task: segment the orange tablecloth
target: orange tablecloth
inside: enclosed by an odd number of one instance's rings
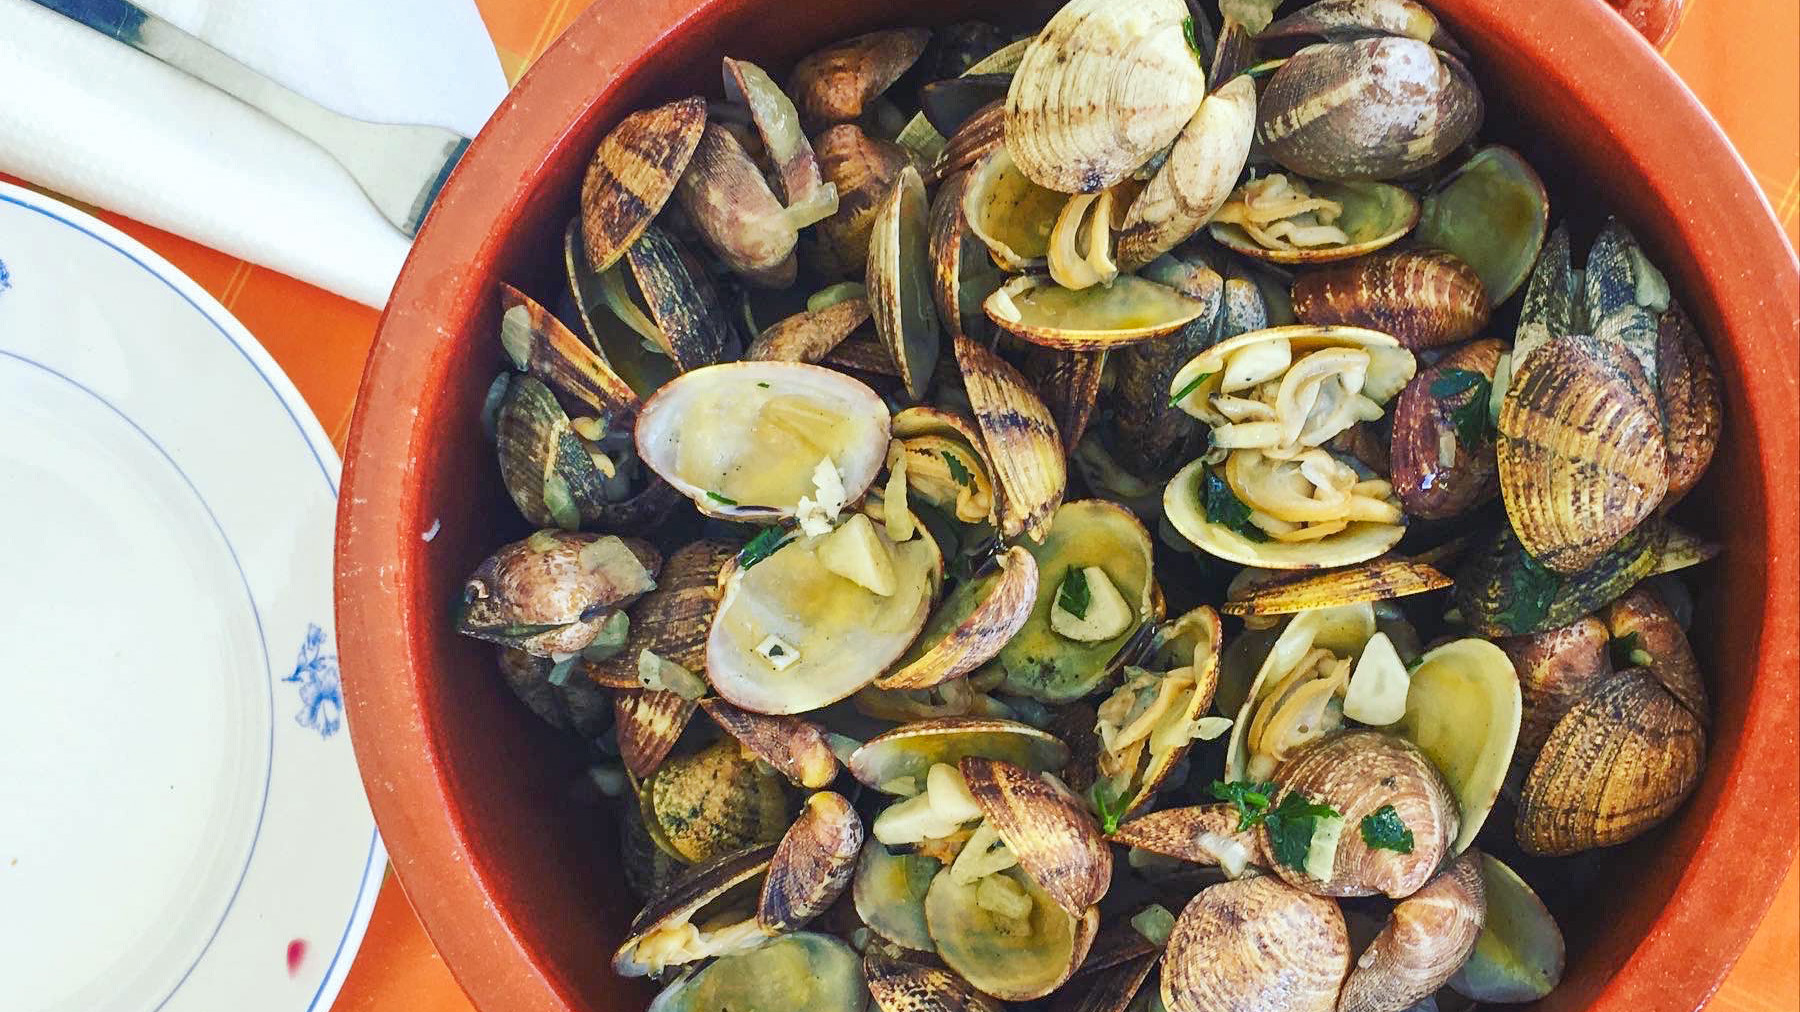
[[[1666,55],[1726,129],[1756,173],[1792,239],[1800,221],[1800,21],[1795,0],[1690,0],[1690,12]],[[231,309],[286,369],[341,451],[364,359],[372,340],[378,314],[293,280],[114,215],[101,215],[169,258]],[[367,937],[334,1012],[473,1012],[471,1007],[421,929],[392,875],[382,889]],[[1773,911],[1710,1007],[1715,1012],[1793,1012],[1800,1009],[1800,867],[1789,867]],[[590,0],[477,0],[510,81],[516,80]]]

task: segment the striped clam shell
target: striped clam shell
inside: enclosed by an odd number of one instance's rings
[[[984,346],[963,337],[955,338],[956,355],[988,456],[1004,492],[1000,529],[1009,538],[1024,533],[1041,542],[1047,533],[1052,515],[1061,503],[1067,482],[1067,465],[1058,428],[1050,410],[1019,371]]]
[[[623,119],[601,142],[584,176],[580,197],[582,231],[588,260],[594,271],[602,271],[615,264],[667,202],[698,145],[706,122],[706,100],[695,96],[631,114]]]

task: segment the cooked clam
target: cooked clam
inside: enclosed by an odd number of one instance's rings
[[[1217,865],[1233,878],[1242,876],[1249,865],[1266,863],[1257,832],[1243,828],[1238,811],[1230,804],[1212,804],[1200,806],[1165,809],[1135,818],[1121,825],[1108,838],[1111,842],[1197,864]]]
[[[1204,73],[1183,32],[1189,10],[1177,0],[1072,0],[1060,8],[1028,46],[1008,92],[1006,110],[1006,146],[1026,176],[1041,186],[1064,193],[1094,193],[1115,184],[1174,141],[1200,105],[1205,93]]]
[[[1371,559],[1391,549],[1404,533],[1401,511],[1386,481],[1361,478],[1351,465],[1323,450],[1313,449],[1296,460],[1282,461],[1253,450],[1234,452],[1221,472],[1210,467],[1204,458],[1191,462],[1171,479],[1164,493],[1164,513],[1178,533],[1210,554],[1236,562],[1273,569],[1311,569],[1347,565]],[[1305,470],[1310,466],[1324,481],[1316,485]]]
[[[788,80],[788,90],[809,130],[859,119],[869,102],[887,90],[923,54],[931,32],[921,28],[880,31],[858,36],[824,48],[799,60]]]
[[[1490,311],[1486,289],[1477,271],[1452,253],[1436,250],[1402,250],[1381,252],[1303,274],[1294,284],[1293,299],[1296,316],[1307,324],[1363,327],[1392,335],[1410,349],[1434,348],[1473,338],[1487,323]]]
[[[902,169],[912,163],[908,153],[898,145],[866,135],[859,126],[847,123],[834,126],[815,137],[816,153],[825,180],[835,187],[839,198],[836,212],[813,227],[816,242],[807,253],[810,262],[820,273],[834,277],[855,277],[864,273],[873,223],[879,207]]]
[[[660,226],[650,225],[626,251],[624,263],[603,275],[602,286],[609,308],[672,361],[677,371],[686,371],[734,357],[738,350],[738,339],[728,323],[710,277],[681,241]]]
[[[1036,184],[1019,169],[1008,149],[1000,146],[971,168],[963,192],[963,211],[969,230],[986,245],[996,265],[1013,272],[1047,266],[1052,234],[1070,198],[1064,194]]]
[[[1073,918],[1040,886],[1016,867],[997,871],[969,883],[958,882],[947,867],[936,875],[927,893],[925,907],[928,928],[938,955],[948,967],[980,991],[1006,1001],[1025,1001],[1048,994],[1067,980],[1085,956],[1098,928],[1099,912],[1092,907]]]
[[[1239,75],[1206,97],[1173,145],[1163,163],[1131,205],[1118,240],[1120,265],[1126,269],[1136,268],[1177,247],[1215,216],[1230,195],[1249,154],[1256,124],[1256,93],[1253,79]]]
[[[954,175],[969,173],[995,151],[1004,149],[1005,105],[1003,101],[996,101],[973,112],[948,139],[935,157],[926,178],[928,182],[944,180]]]
[[[696,708],[696,701],[671,691],[640,689],[617,690],[614,699],[615,731],[621,762],[632,775],[643,779],[654,773],[683,734]]]
[[[867,286],[876,329],[898,365],[908,396],[915,401],[922,399],[936,365],[939,347],[939,325],[932,293],[925,189],[915,168],[904,167],[878,210],[871,231],[867,268]]]
[[[1040,344],[1032,344],[1023,350],[1020,371],[1041,393],[1061,436],[1065,454],[1073,453],[1094,415],[1106,377],[1108,353],[1105,349],[1077,351],[1062,349]]]
[[[887,407],[871,389],[839,372],[817,366],[785,362],[738,362],[688,372],[665,386],[643,406],[636,421],[635,438],[640,459],[709,515],[730,519],[772,519],[793,517],[809,504],[829,515],[860,498],[880,469],[889,438]]]
[[[1223,733],[1222,720],[1205,727],[1201,723],[1210,709],[1218,678],[1219,652],[1223,637],[1217,613],[1202,605],[1170,625],[1181,628],[1179,646],[1174,650],[1176,667],[1163,672],[1127,667],[1125,681],[1096,710],[1096,729],[1101,747],[1096,764],[1121,815],[1146,807],[1186,757],[1195,739],[1211,739]]]
[[[928,251],[932,267],[932,292],[941,322],[951,335],[967,337],[985,331],[986,321],[981,307],[987,296],[1000,285],[1004,276],[994,265],[983,242],[969,229],[963,210],[963,199],[969,179],[968,173],[958,172],[942,183],[933,201],[930,212]]]
[[[808,224],[834,212],[836,205],[835,187],[824,183],[815,153],[800,125],[797,108],[782,89],[757,64],[725,57],[722,61],[722,75],[727,97],[747,107],[768,159],[776,168],[775,179],[790,211],[808,207],[813,210],[800,212],[796,226]]]
[[[1256,36],[1260,42],[1316,37],[1331,41],[1345,41],[1372,35],[1385,35],[1416,39],[1450,52],[1460,52],[1460,47],[1426,6],[1411,0],[1318,0],[1269,25]]]
[[[495,419],[495,436],[502,480],[521,514],[531,523],[574,531],[586,519],[598,517],[611,503],[609,480],[603,466],[617,474],[617,463],[593,442],[583,439],[552,391],[534,376],[514,376],[506,383]]]
[[[835,187],[829,207],[804,207],[793,214],[778,201],[756,164],[730,132],[717,124],[709,124],[679,185],[677,193],[687,215],[709,247],[732,270],[751,282],[782,289],[794,283],[796,266],[793,254],[800,228],[836,212]]]
[[[1665,511],[1690,491],[1710,462],[1717,447],[1722,423],[1719,374],[1713,359],[1684,310],[1673,302],[1659,320],[1657,351],[1658,396],[1664,415],[1668,487],[1660,508]]]
[[[992,49],[955,73],[959,75],[996,80],[1003,75],[1010,79],[1031,40],[1019,39]],[[923,111],[911,119],[896,138],[897,142],[914,152],[923,164],[932,164],[946,149],[946,135],[938,131]],[[1002,109],[1005,90],[1003,86],[998,96],[984,108]],[[952,136],[968,123],[980,109],[962,116]],[[984,41],[983,48],[1001,39],[997,33]],[[935,38],[943,39],[945,34],[941,31]]]
[[[1510,660],[1499,648],[1482,639],[1466,638],[1441,645],[1424,654],[1412,672],[1403,716],[1392,730],[1420,748],[1453,789],[1461,819],[1452,854],[1468,849],[1483,824],[1507,776],[1519,734],[1522,710],[1521,691]]]
[[[1148,532],[1128,509],[1099,499],[1066,503],[1057,510],[1043,543],[1025,545],[1037,562],[1037,590],[1030,618],[998,655],[1007,691],[1049,703],[1062,703],[1088,695],[1123,660],[1126,648],[1157,615],[1153,600],[1152,545]]]
[[[1052,734],[1015,721],[986,718],[942,718],[934,720],[908,724],[868,741],[853,754],[847,765],[853,775],[866,785],[893,795],[914,796],[923,789],[927,771],[935,765],[955,766],[963,758],[975,756],[1001,760],[1039,772],[1060,769],[1068,757],[1068,748]]]
[[[655,585],[655,575],[663,563],[659,552],[645,541],[558,530],[544,530],[505,546],[482,562],[464,583],[456,627],[464,634],[544,656],[576,654],[595,640],[612,612],[626,607]]]
[[[1010,280],[985,301],[987,316],[1000,328],[1029,342],[1072,351],[1099,351],[1166,336],[1198,317],[1204,305],[1166,286],[1132,275],[1121,275],[1110,285],[1073,290],[1039,275],[1026,275]]]
[[[1343,701],[1357,662],[1378,633],[1372,603],[1362,602],[1307,610],[1288,619],[1273,638],[1248,634],[1239,639],[1256,645],[1249,651],[1228,650],[1222,661],[1222,672],[1254,666],[1254,676],[1241,690],[1222,678],[1220,703],[1237,702],[1226,762],[1227,780],[1267,781],[1292,750],[1342,727]]]
[[[1403,1012],[1437,991],[1462,967],[1481,935],[1486,912],[1481,853],[1471,850],[1416,892],[1398,903],[1381,931],[1354,963],[1339,1000],[1338,1012]]]
[[[848,800],[833,792],[821,791],[808,796],[799,816],[785,833],[771,858],[758,903],[756,918],[760,928],[771,934],[797,930],[825,911],[850,885],[865,838],[863,823]]]
[[[595,272],[606,271],[621,258],[668,200],[700,141],[706,122],[706,101],[696,96],[628,115],[601,142],[587,170],[580,194],[582,231],[588,263]]]
[[[1260,876],[1207,887],[1192,899],[1178,919],[1164,956],[1160,995],[1169,1012],[1333,1012],[1341,985],[1350,964],[1350,946],[1343,916],[1335,902],[1300,891],[1277,878]]]
[[[804,932],[781,936],[744,951],[725,955],[690,976],[680,978],[661,993],[652,1004],[648,1012],[712,1012],[721,1008],[735,1012],[792,1012],[798,1008],[816,1012],[865,1012],[869,999],[859,958],[853,948],[828,935]]]
[[[661,352],[645,345],[637,332],[614,313],[607,302],[607,281],[589,265],[581,234],[581,223],[578,217],[570,221],[564,232],[564,266],[567,285],[575,313],[584,335],[612,372],[622,379],[640,399],[647,396],[674,374],[674,364]]]
[[[699,705],[712,720],[739,742],[743,748],[779,771],[797,786],[815,790],[829,786],[838,774],[839,762],[827,743],[824,729],[815,723],[790,716],[771,716],[742,710],[716,697],[699,700]]]
[[[1686,635],[1669,606],[1648,584],[1642,584],[1605,608],[1604,617],[1611,640],[1622,648],[1627,663],[1645,668],[1684,706],[1705,724],[1709,714],[1706,688],[1701,676],[1698,663]]]
[[[654,841],[687,863],[702,863],[746,847],[779,841],[788,824],[788,798],[779,776],[745,757],[734,740],[725,739],[690,755],[668,758],[640,788],[639,799],[646,828]]]
[[[1453,991],[1480,1002],[1519,1003],[1534,1001],[1549,994],[1561,980],[1565,964],[1565,947],[1562,933],[1541,900],[1513,870],[1492,856],[1481,854],[1481,867],[1487,916],[1469,958],[1448,983]]]
[[[891,672],[876,680],[876,686],[886,689],[924,689],[967,675],[994,657],[1028,621],[1038,589],[1037,560],[1023,547],[1015,545],[997,557],[991,570],[961,584],[936,609],[919,636]]]
[[[1508,779],[1514,794],[1537,757],[1552,728],[1593,682],[1611,673],[1610,653],[1611,635],[1604,621],[1589,615],[1570,624],[1526,636],[1510,637],[1495,641],[1512,662],[1521,689],[1521,728]]]
[[[1522,635],[1566,625],[1620,597],[1643,578],[1652,574],[1662,561],[1662,548],[1668,529],[1664,523],[1653,521],[1638,526],[1585,570],[1567,577],[1546,567],[1525,550],[1511,527],[1504,527],[1468,555],[1456,573],[1454,595],[1459,612],[1475,631],[1492,636]]]
[[[815,363],[825,359],[871,317],[870,303],[865,298],[851,297],[814,310],[806,310],[783,319],[763,330],[746,350],[745,359]]]
[[[546,309],[510,285],[501,285],[501,341],[516,367],[584,404],[599,418],[625,417],[635,412],[639,400],[634,390],[598,355],[580,341],[566,326]]]
[[[1481,276],[1491,305],[1502,305],[1524,283],[1546,239],[1549,208],[1543,183],[1523,157],[1508,147],[1485,146],[1424,197],[1415,237],[1421,245],[1456,254]]]
[[[1111,881],[1112,856],[1090,815],[1066,792],[1035,773],[1006,761],[970,755],[957,763],[970,792],[986,821],[1023,871],[1074,918],[1099,901]]]
[[[866,843],[853,882],[853,901],[858,915],[868,927],[883,938],[905,949],[928,952],[934,948],[926,923],[924,905],[926,893],[943,864],[932,856],[916,852],[894,851],[873,839]]]
[[[1261,260],[1283,264],[1312,264],[1339,261],[1368,254],[1396,243],[1413,228],[1420,215],[1419,201],[1401,187],[1379,182],[1310,180],[1277,172],[1252,179],[1233,191],[1210,219],[1209,232],[1215,240],[1234,251]]]
[[[754,949],[768,939],[754,919],[757,882],[766,872],[776,848],[773,843],[729,852],[686,871],[659,897],[649,903],[631,923],[625,940],[612,956],[612,969],[621,976],[634,977],[661,973],[666,968]]]
[[[1445,588],[1451,585],[1451,579],[1428,564],[1404,559],[1378,558],[1368,562],[1315,575],[1307,574],[1295,576],[1274,571],[1267,581],[1240,591],[1228,591],[1228,599],[1220,608],[1224,613],[1244,617],[1273,616],[1298,613],[1312,609],[1368,601],[1390,600]]]
[[[1023,533],[1041,543],[1048,532],[1051,518],[1061,503],[1067,480],[1067,467],[1060,435],[1048,408],[1019,371],[985,347],[965,337],[954,338],[955,353],[987,454],[1003,493],[1000,510],[1001,532],[1011,538]]]
[[[717,578],[723,567],[740,551],[738,543],[704,538],[673,551],[658,575],[657,586],[644,595],[630,610],[626,640],[617,652],[607,657],[584,657],[578,664],[582,676],[590,682],[612,688],[624,689],[641,687],[642,656],[647,650],[662,660],[696,672],[704,668],[704,646],[718,597]]]
[[[1496,497],[1500,489],[1489,408],[1492,386],[1501,369],[1505,347],[1499,340],[1480,340],[1456,349],[1412,378],[1394,404],[1389,474],[1407,513],[1427,520],[1458,516]]]
[[[875,1006],[882,1012],[1000,1012],[1000,1007],[956,975],[942,969],[893,960],[872,951],[865,958],[865,975]]]

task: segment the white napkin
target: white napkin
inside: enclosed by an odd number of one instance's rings
[[[26,0],[0,0],[0,169],[65,195],[129,216],[369,305],[384,304],[410,245],[370,204],[349,175],[322,149],[217,90],[127,46]],[[142,6],[275,80],[339,112],[373,121],[436,124],[473,137],[507,88],[491,39],[471,0],[136,0]]]

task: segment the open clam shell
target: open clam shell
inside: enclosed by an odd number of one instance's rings
[[[1311,199],[1300,200],[1287,177],[1268,176],[1248,182],[1231,193],[1211,221],[1208,233],[1223,246],[1254,259],[1286,265],[1321,264],[1364,256],[1392,245],[1412,230],[1421,213],[1419,201],[1403,188],[1382,182],[1362,181],[1306,180],[1304,186]],[[1326,215],[1318,211],[1289,210],[1313,206],[1318,201],[1330,202],[1329,227],[1342,233],[1342,240],[1321,234],[1298,241],[1306,232],[1291,233],[1281,226],[1284,222],[1304,226],[1296,214],[1324,223]]]
[[[791,716],[771,716],[742,710],[716,697],[708,697],[698,702],[712,720],[739,742],[742,747],[780,772],[797,786],[817,790],[829,786],[836,778],[839,767],[837,758],[826,741],[824,728],[817,724]]]
[[[921,163],[929,165],[936,162],[946,147],[946,135],[938,131],[924,113],[920,112],[914,116],[900,132],[896,141],[916,154]],[[965,76],[982,76],[992,78],[1001,75],[1012,76],[1030,42],[1029,37],[1005,44],[971,63],[961,73]],[[1003,110],[1004,88],[1001,95],[987,107]],[[971,114],[962,119],[957,132],[975,116]]]
[[[1705,731],[1700,721],[1646,669],[1637,668],[1616,672],[1591,685],[1555,726],[1526,779],[1514,828],[1520,843],[1528,853],[1556,855],[1622,843],[1637,836],[1670,815],[1696,786],[1705,760]]]
[[[859,500],[881,468],[889,437],[887,405],[867,386],[835,370],[795,362],[733,362],[689,372],[665,385],[639,412],[635,434],[640,459],[708,515],[728,519],[776,519],[794,516],[801,498],[823,496],[814,479],[820,463],[829,461],[841,484],[842,504]]]
[[[1511,527],[1504,527],[1468,555],[1457,570],[1454,596],[1459,612],[1475,631],[1488,636],[1507,636],[1540,632],[1569,624],[1625,594],[1634,584],[1656,571],[1663,558],[1662,548],[1669,527],[1654,519],[1636,527],[1588,568],[1567,577],[1547,568],[1526,551]]]
[[[981,435],[975,424],[955,412],[931,406],[915,406],[896,412],[891,421],[892,436],[907,445],[910,453],[915,449],[932,449],[941,455],[946,451],[968,464],[971,460],[978,465],[981,476],[975,474],[976,468],[968,467],[975,494],[983,487],[981,478],[986,476],[988,489],[994,505],[987,518],[990,523],[995,519],[1000,491],[993,487],[994,465],[988,456]],[[955,514],[956,519],[973,522],[972,510],[965,510],[960,495],[953,508],[947,500],[935,503]],[[921,472],[913,460],[908,466],[909,484],[914,492],[931,501],[932,496],[914,476]],[[980,495],[974,494],[969,504],[972,508],[978,504]],[[960,483],[953,473],[951,479]]]
[[[612,960],[613,971],[628,978],[662,971],[666,966],[695,961],[727,948],[743,949],[757,944],[767,937],[750,922],[748,931],[727,929],[728,938],[705,938],[706,931],[682,938],[687,928],[712,920],[711,915],[735,914],[742,900],[746,914],[755,900],[755,882],[765,874],[777,846],[773,843],[736,850],[686,870],[661,896],[651,902],[634,918]]]
[[[1464,964],[1481,934],[1486,908],[1480,852],[1469,851],[1415,893],[1399,902],[1380,932],[1351,969],[1338,1003],[1338,1012],[1403,1012],[1440,989]]]
[[[955,765],[965,758],[974,756],[1000,760],[1037,772],[1059,770],[1068,758],[1068,748],[1052,734],[1016,721],[976,717],[948,717],[906,724],[865,743],[851,757],[847,765],[854,777],[865,785],[889,793],[915,794],[923,788],[928,769],[937,764]]]
[[[1218,614],[1203,604],[1157,631],[1155,643],[1143,663],[1177,665],[1162,674],[1133,671],[1100,709],[1106,716],[1106,735],[1096,761],[1100,773],[1108,777],[1127,815],[1147,808],[1185,760],[1195,740],[1201,736],[1200,721],[1211,708],[1217,684],[1223,634]],[[1123,708],[1127,716],[1122,720],[1116,710]],[[1139,704],[1147,697],[1151,700],[1146,708]]]
[[[1500,491],[1492,428],[1486,424],[1491,391],[1506,346],[1502,342],[1488,338],[1451,350],[1444,358],[1425,368],[1409,382],[1394,404],[1389,473],[1408,514],[1425,519],[1441,519],[1458,516],[1494,498]]]
[[[1441,645],[1423,655],[1411,674],[1404,716],[1391,730],[1419,747],[1445,779],[1455,795],[1460,818],[1451,853],[1468,850],[1484,823],[1508,774],[1519,736],[1522,716],[1522,695],[1511,661],[1501,649],[1482,639],[1465,638]]]
[[[924,689],[966,675],[994,657],[1029,619],[1038,587],[1037,562],[1025,548],[1015,545],[997,557],[993,570],[959,585],[938,607],[896,669],[874,682],[882,689]]]
[[[852,297],[836,302],[815,311],[803,311],[772,324],[752,341],[745,354],[745,360],[786,361],[814,363],[825,360],[872,316],[868,299]]]
[[[1385,35],[1416,39],[1450,52],[1460,53],[1460,48],[1441,23],[1426,6],[1413,0],[1317,0],[1267,26],[1256,37],[1263,42],[1314,37],[1334,41],[1344,41],[1376,35]]]
[[[1005,103],[997,101],[973,112],[948,139],[934,157],[926,177],[928,184],[954,175],[973,170],[993,152],[1004,148]]]
[[[782,196],[790,206],[813,201],[825,185],[815,153],[800,124],[797,109],[785,93],[762,68],[751,62],[724,57],[722,61],[722,77],[727,98],[747,106],[770,162],[774,165]]]
[[[873,32],[847,39],[816,51],[798,61],[788,79],[788,90],[804,122],[810,130],[859,119],[868,103],[887,90],[923,54],[931,32],[921,27]]]
[[[1254,80],[1241,74],[1207,96],[1177,138],[1164,162],[1130,206],[1118,242],[1118,260],[1123,269],[1132,270],[1175,248],[1205,225],[1231,194],[1250,152],[1256,124],[1256,93]]]
[[[1566,961],[1564,936],[1540,899],[1513,870],[1489,854],[1480,855],[1486,911],[1482,930],[1468,959],[1447,984],[1457,993],[1480,1002],[1519,1003],[1534,1001],[1549,994],[1560,982]]]
[[[589,264],[582,237],[580,218],[569,221],[564,233],[564,265],[567,284],[584,335],[609,368],[641,398],[651,394],[675,373],[674,365],[666,356],[645,347],[640,335],[616,315],[607,303],[606,282]]]
[[[840,795],[826,790],[809,795],[797,819],[787,830],[772,857],[758,902],[756,921],[769,934],[798,930],[833,904],[850,885],[865,838],[864,825],[851,804]]]
[[[705,539],[684,546],[671,553],[658,577],[657,585],[629,609],[630,626],[624,646],[613,656],[602,660],[579,660],[578,671],[590,682],[612,688],[626,689],[639,687],[639,658],[645,650],[693,672],[704,668],[704,647],[718,598],[717,576],[726,564],[736,555],[741,545],[723,540]]]
[[[718,124],[709,124],[677,189],[682,208],[708,247],[734,272],[753,283],[781,289],[794,283],[796,264],[793,254],[798,238],[797,226],[770,188],[760,169],[730,132]]]
[[[1260,839],[1254,829],[1241,829],[1240,815],[1232,804],[1218,804],[1164,809],[1141,816],[1122,824],[1108,838],[1111,842],[1201,865],[1218,865],[1234,877],[1241,875],[1249,864],[1262,864]]]
[[[922,399],[935,369],[939,348],[939,324],[932,293],[926,194],[918,172],[910,166],[903,168],[877,212],[871,232],[867,266],[867,288],[876,329],[898,365],[908,396],[915,401]]]
[[[679,371],[687,371],[724,360],[737,355],[739,340],[721,306],[715,288],[705,269],[679,239],[659,226],[651,224],[626,251],[624,265],[603,279],[610,307],[661,349]]]
[[[963,215],[971,232],[986,245],[996,264],[1006,270],[1015,272],[1047,266],[1052,233],[1068,199],[1066,194],[1037,185],[1017,167],[1007,147],[998,147],[968,170],[968,179],[963,192]]]
[[[1453,254],[1439,250],[1402,250],[1381,252],[1303,274],[1295,282],[1293,292],[1294,313],[1304,324],[1362,326],[1392,335],[1410,349],[1436,348],[1472,338],[1486,325],[1491,311],[1485,285],[1476,270]]]
[[[1099,902],[1111,882],[1112,856],[1091,816],[1076,804],[1072,797],[1037,774],[1003,760],[974,756],[962,758],[957,765],[976,803],[1018,861],[1019,866],[1072,917]]]
[[[1363,521],[1348,522],[1342,530],[1310,541],[1290,542],[1259,540],[1212,518],[1207,507],[1207,481],[1226,482],[1222,476],[1214,476],[1204,458],[1188,464],[1169,481],[1164,494],[1164,511],[1172,526],[1195,546],[1215,556],[1246,565],[1275,569],[1309,570],[1350,565],[1372,559],[1392,549],[1404,534],[1405,526],[1395,523]]]
[[[1231,596],[1219,609],[1224,613],[1244,617],[1292,614],[1316,608],[1368,601],[1390,600],[1443,589],[1453,584],[1451,578],[1427,564],[1404,559],[1378,558],[1361,564],[1318,574],[1270,581]]]
[[[1542,180],[1519,153],[1502,145],[1483,147],[1424,197],[1415,238],[1423,246],[1450,251],[1469,264],[1481,276],[1491,305],[1500,306],[1523,285],[1545,241],[1548,229],[1549,202]]]
[[[1000,1006],[956,975],[945,970],[891,959],[872,951],[865,956],[864,970],[871,996],[879,1012],[1001,1012]]]
[[[1048,408],[1019,371],[985,347],[963,336],[955,339],[955,353],[989,460],[1003,491],[1000,516],[1002,534],[1013,538],[1022,533],[1041,543],[1047,533],[1052,515],[1061,503],[1067,480],[1067,465],[1058,428]]]
[[[842,941],[825,934],[802,932],[778,937],[747,951],[724,956],[694,974],[675,981],[656,998],[647,1012],[711,1012],[725,1007],[737,1012],[791,1012],[800,1008],[814,1012],[864,1012],[869,999],[858,954]]]
[[[706,671],[717,694],[744,710],[773,715],[803,713],[850,696],[882,674],[914,640],[927,619],[942,569],[942,557],[928,536],[896,544],[877,528],[873,534],[889,557],[896,579],[894,594],[882,596],[828,569],[817,554],[822,536],[794,540],[748,570],[739,568],[726,584],[708,639]],[[775,659],[776,650],[793,657]]]
[[[1252,756],[1249,732],[1260,705],[1284,688],[1287,678],[1317,648],[1340,658],[1357,658],[1378,631],[1372,603],[1361,602],[1304,611],[1285,621],[1276,635],[1251,630],[1238,637],[1222,656],[1219,701],[1221,707],[1236,701],[1234,724],[1227,748],[1226,765],[1227,779],[1266,778],[1274,768],[1264,760],[1282,757]],[[1255,672],[1241,690],[1237,684],[1245,668]],[[1313,728],[1315,738],[1328,728]],[[1253,772],[1252,758],[1258,761]],[[1248,650],[1238,647],[1248,642]]]
[[[1335,901],[1305,893],[1273,877],[1261,876],[1207,887],[1192,899],[1179,917],[1164,954],[1160,996],[1169,1012],[1333,1012],[1350,960],[1350,944],[1343,916]]]
[[[1414,39],[1387,36],[1309,46],[1285,61],[1266,83],[1259,106],[1258,137],[1269,156],[1304,177],[1320,179],[1393,179],[1431,167],[1466,142],[1479,127],[1483,114],[1483,101],[1471,74],[1459,59]]]
[[[1120,275],[1111,286],[1096,286],[1077,290],[1065,288],[1045,276],[1025,275],[1010,280],[986,300],[984,307],[989,318],[1002,329],[1034,344],[1076,352],[1102,351],[1169,335],[1199,316],[1205,306],[1169,287],[1132,275]]]
[[[645,825],[653,840],[686,862],[699,864],[746,847],[778,841],[788,826],[787,794],[780,777],[743,755],[735,741],[726,738],[695,753],[667,759],[641,787],[639,798]]]
[[[595,272],[606,270],[619,260],[667,202],[700,140],[707,120],[705,100],[697,96],[631,114],[623,119],[601,142],[585,174],[580,195],[582,233],[588,262]]]
[[[554,315],[513,286],[501,283],[501,323],[502,343],[518,368],[589,407],[601,418],[629,417],[639,405],[635,392],[599,355],[581,341]]]
[[[903,949],[930,952],[934,947],[926,922],[924,902],[931,883],[942,867],[937,859],[925,854],[893,852],[877,841],[871,840],[865,844],[852,885],[853,904],[862,922],[878,935]]]
[[[1098,405],[1109,355],[1105,349],[1076,351],[1035,344],[1025,350],[1020,362],[1020,370],[1042,395],[1062,438],[1065,455],[1072,454],[1084,435]]]
[[[979,884],[959,884],[946,868],[933,879],[925,903],[927,924],[938,955],[951,970],[982,992],[1007,1001],[1026,1001],[1047,995],[1063,984],[1080,964],[1098,931],[1099,911],[1093,907],[1072,918],[1048,893],[1017,867],[994,873],[1009,879],[1030,899],[1033,909],[1026,920],[1029,929],[1022,934],[999,922],[978,903]]]
[[[1041,186],[1066,193],[1096,192],[1115,184],[1174,141],[1200,104],[1205,92],[1204,75],[1183,31],[1189,9],[1177,0],[1126,3],[1121,0],[1073,0],[1059,8],[1027,48],[1007,95],[1006,144],[1026,175]]]
[[[661,554],[648,542],[580,532],[545,530],[506,545],[485,559],[464,582],[456,623],[458,632],[544,657],[578,652],[593,642],[612,610],[627,607],[652,587],[662,563]]]
[[[987,325],[981,303],[1002,283],[1004,275],[995,268],[983,242],[968,228],[963,209],[963,197],[970,176],[960,171],[943,182],[931,206],[928,243],[932,270],[932,291],[940,320],[952,336],[981,336]]]
[[[1031,614],[1021,631],[1002,648],[997,659],[1005,674],[1005,690],[1048,703],[1064,703],[1087,695],[1123,661],[1128,650],[1148,624],[1161,618],[1153,596],[1152,542],[1141,522],[1127,508],[1102,500],[1083,500],[1061,505],[1042,544],[1025,545],[1037,562],[1038,585]],[[1084,571],[1098,566],[1132,611],[1130,623],[1117,635],[1087,643],[1066,637],[1053,627],[1052,616],[1061,588],[1073,571]]]
[[[638,689],[619,689],[614,696],[614,724],[621,762],[632,775],[643,779],[654,773],[683,734],[696,708],[696,702],[669,691]]]
[[[573,429],[570,418],[549,388],[534,376],[514,376],[506,386],[495,421],[495,437],[502,481],[520,513],[535,525],[573,530],[606,504],[605,476]]]

